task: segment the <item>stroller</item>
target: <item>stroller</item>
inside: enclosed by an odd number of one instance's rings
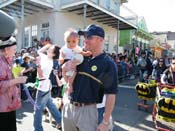
[[[158,120],[164,120],[162,121],[167,122],[169,128],[171,125],[168,124],[174,124],[175,126],[175,86],[166,85],[160,84],[159,83],[156,89],[158,91],[156,91],[157,93],[154,106],[153,109],[152,116],[155,127],[157,130],[166,131],[172,131],[169,129],[167,129],[163,127],[158,126]],[[174,127],[173,125],[172,127]]]

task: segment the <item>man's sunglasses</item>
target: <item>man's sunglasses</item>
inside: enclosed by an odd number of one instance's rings
[[[94,38],[98,38],[98,36],[84,36],[86,39],[91,40]]]

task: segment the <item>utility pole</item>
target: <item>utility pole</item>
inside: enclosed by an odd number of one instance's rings
[[[120,21],[118,19],[117,24],[117,42],[116,51],[116,55],[118,55],[118,47],[120,43],[120,32],[119,27]]]
[[[25,38],[24,24],[24,0],[21,0],[21,42],[22,48],[24,48]]]
[[[84,8],[83,21],[83,27],[85,30],[86,26],[86,16],[87,8],[87,4],[84,4]]]

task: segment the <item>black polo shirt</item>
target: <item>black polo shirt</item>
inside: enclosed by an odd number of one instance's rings
[[[77,74],[74,81],[73,86],[73,92],[71,95],[72,102],[73,101],[83,103],[100,103],[102,102],[103,94],[116,94],[118,90],[117,75],[117,68],[115,63],[114,62],[108,55],[104,53],[94,58],[91,58],[85,57],[83,62],[81,65],[77,66]]]

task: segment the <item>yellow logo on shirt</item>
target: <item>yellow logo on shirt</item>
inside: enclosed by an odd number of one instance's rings
[[[97,66],[93,65],[91,68],[92,71],[96,71],[97,70]]]

